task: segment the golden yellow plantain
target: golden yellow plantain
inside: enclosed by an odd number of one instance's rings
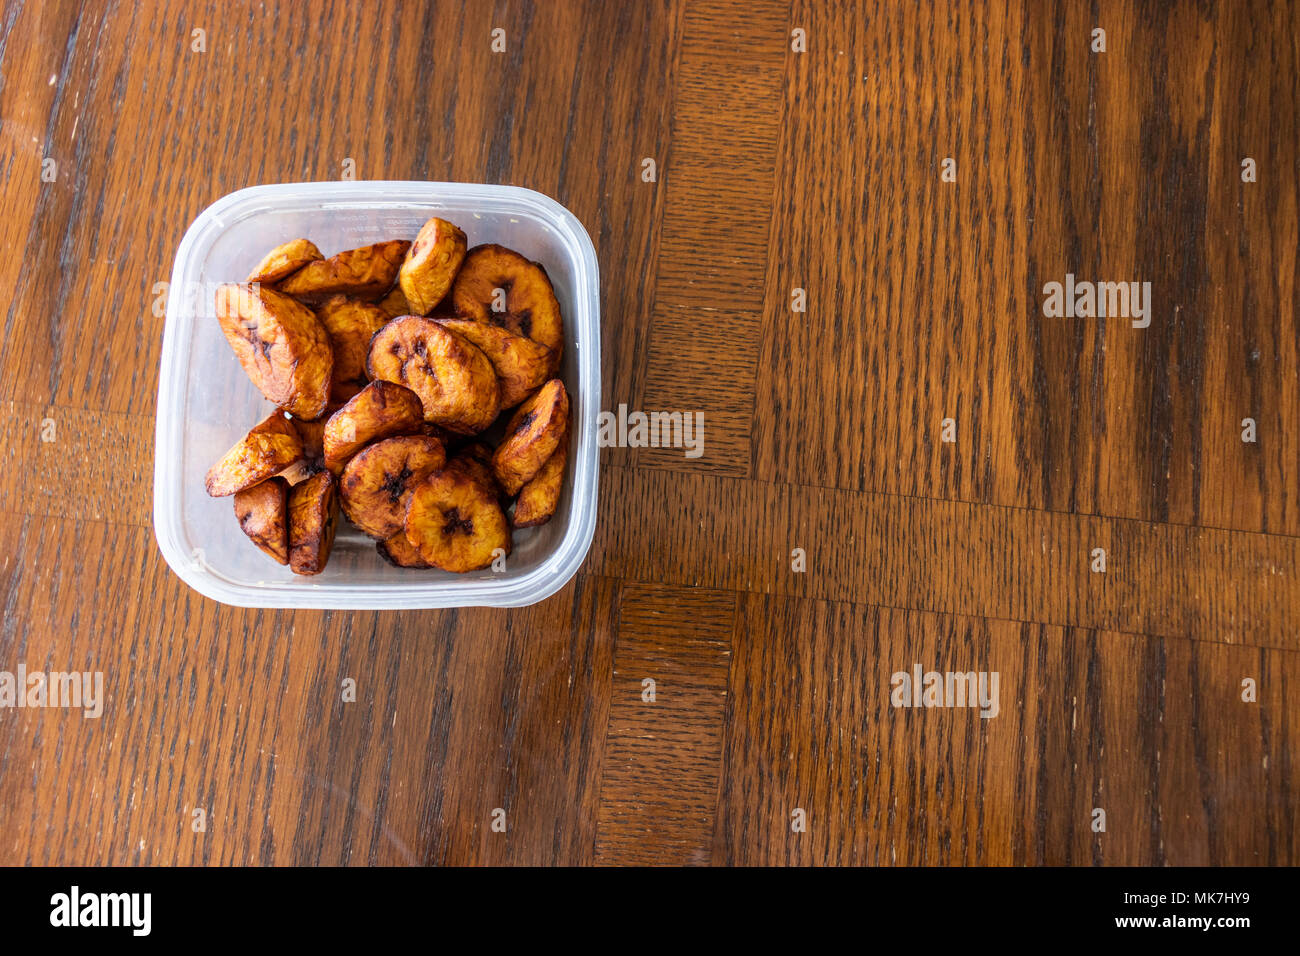
[[[405,315],[413,314],[413,310],[407,301],[399,283],[394,285],[387,295],[377,303],[378,307],[383,310],[389,319],[395,318]]]
[[[419,554],[415,548],[406,537],[404,531],[400,530],[386,540],[376,542],[376,550],[386,561],[398,567],[412,569],[427,569],[431,567]]]
[[[372,301],[383,298],[393,286],[403,259],[410,245],[407,240],[392,240],[341,252],[329,258],[310,262],[280,282],[277,287],[282,292],[311,304],[319,304],[337,293]]]
[[[346,401],[357,393],[368,381],[365,365],[371,339],[390,319],[381,307],[340,295],[329,298],[316,309],[316,315],[330,337],[333,354],[333,370],[331,382],[331,401]]]
[[[467,245],[465,233],[455,225],[443,219],[432,217],[424,224],[407,252],[399,273],[399,285],[413,314],[428,315],[448,293],[466,255]]]
[[[494,473],[503,490],[509,495],[513,495],[540,470],[543,464],[551,457],[568,425],[569,402],[566,390],[559,379],[551,379],[531,398],[518,408],[507,426],[506,435],[494,453],[492,463]]]
[[[325,567],[331,551],[337,525],[338,507],[337,481],[328,471],[321,471],[289,490],[288,506],[289,562],[292,572],[302,575],[319,574]]]
[[[292,240],[277,246],[269,252],[248,276],[247,283],[272,284],[286,277],[308,263],[324,258],[318,248],[310,240],[300,238]]]
[[[540,343],[552,351],[552,375],[557,370],[563,347],[563,325],[559,304],[544,267],[507,248],[494,244],[476,246],[468,252],[453,285],[452,300],[458,315],[501,327]]]
[[[352,458],[344,468],[340,485],[343,511],[359,530],[383,541],[402,530],[407,498],[411,488],[429,474],[446,464],[445,448],[437,439],[426,436],[406,436],[386,439],[368,446]]]
[[[221,328],[244,370],[267,399],[305,420],[313,420],[322,414],[328,401],[333,365],[333,354],[329,336],[312,311],[289,297],[263,286],[224,284],[216,292],[216,311]]]
[[[459,434],[474,434],[488,427],[496,417],[499,406],[499,389],[494,368],[480,349],[429,319],[417,316],[405,316],[393,320],[377,333],[371,343],[367,364],[368,373],[372,379],[394,382],[410,388],[421,399],[425,420]]]
[[[365,445],[372,441],[399,435],[419,433],[424,425],[421,401],[411,390],[391,382],[379,381],[370,383],[328,419],[323,434],[324,466],[336,475],[340,474],[348,460]]]
[[[497,555],[498,548],[508,555],[511,548],[510,530],[496,497],[471,476],[467,469],[453,465],[433,472],[410,491],[404,524],[405,535],[423,560],[435,567],[452,572],[465,572],[487,567]]]
[[[215,464],[208,471],[205,481],[206,490],[212,497],[223,497],[253,486],[282,471],[303,457],[302,443],[297,431],[281,411],[277,410],[255,426]]]
[[[471,342],[485,354],[497,374],[501,409],[511,408],[519,404],[550,377],[553,364],[552,354],[546,346],[512,332],[508,329],[468,319],[435,317],[434,321]]]
[[[520,489],[511,522],[515,528],[538,526],[547,523],[555,512],[560,498],[568,450],[568,431],[566,428],[555,451],[536,474]]]
[[[272,477],[258,484],[235,493],[233,498],[235,514],[241,528],[255,545],[282,565],[288,564],[288,523],[287,510],[288,484],[280,478]]]

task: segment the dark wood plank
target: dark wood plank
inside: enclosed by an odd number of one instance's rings
[[[97,720],[67,709],[0,709],[0,796],[3,800],[0,859],[25,863],[391,864],[506,862],[581,864],[593,861],[618,599],[616,582],[581,577],[544,605],[507,611],[405,613],[249,611],[219,606],[194,595],[160,563],[149,529],[33,516],[3,525],[6,554],[22,555],[0,567],[6,602],[0,624],[0,660],[25,662],[28,669],[102,671],[105,703]],[[82,562],[76,554],[117,554],[113,562]],[[67,812],[51,813],[47,796],[53,786]],[[206,811],[205,832],[191,828],[195,808]],[[492,830],[493,810],[505,810],[505,832]],[[343,681],[355,680],[355,702],[344,701]],[[138,594],[134,601],[105,601],[100,595]]]
[[[635,453],[637,466],[675,471],[745,477],[749,474],[757,339],[761,319],[757,312],[730,312],[676,308],[657,308],[653,318],[652,344],[646,356],[644,399],[629,410],[682,416],[682,432],[679,438],[668,425],[667,433],[649,436],[659,447],[640,447]],[[689,436],[685,431],[688,415],[692,427]]]
[[[1285,3],[1174,5],[1150,17],[1123,3],[998,5],[956,11],[940,5],[885,6],[869,21],[853,8],[798,2],[791,17],[809,29],[809,53],[793,58],[773,220],[782,238],[769,272],[754,435],[756,477],[802,483],[810,473],[826,486],[1250,530],[1300,534],[1300,480],[1297,476],[1296,304],[1297,168],[1296,7]],[[1121,319],[1045,318],[1043,287],[1069,273],[1088,280],[1152,282],[1153,322],[1142,330]],[[1242,183],[1240,162],[1249,155],[1261,165],[1259,183]],[[789,311],[794,287],[808,289],[808,313]],[[1093,27],[1107,28],[1107,52],[1089,50]],[[1260,424],[1256,444],[1240,440],[1246,416]],[[941,421],[957,422],[956,444],[941,442]],[[956,182],[941,181],[942,161],[956,160]]]
[[[655,292],[657,305],[698,309],[742,310],[760,307],[763,293],[762,278],[767,257],[771,190],[785,61],[788,3],[772,0],[748,4],[742,9],[724,0],[707,0],[687,7],[676,79],[671,153],[665,174],[668,196]],[[744,62],[745,69],[719,69],[719,64]]]
[[[713,860],[730,864],[1004,865],[1019,864],[1294,864],[1298,856],[1292,756],[1300,728],[1300,712],[1290,703],[1300,677],[1297,653],[885,609],[847,603],[748,595],[739,603]],[[897,708],[891,705],[892,675],[920,664],[926,671],[998,672],[1000,709],[987,720],[970,707]],[[1250,676],[1258,683],[1258,702],[1243,703],[1241,681]],[[1105,832],[1092,830],[1097,808],[1105,810]],[[804,832],[792,829],[795,810],[805,811]]]

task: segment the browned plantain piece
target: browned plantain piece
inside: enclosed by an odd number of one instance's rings
[[[216,296],[216,312],[223,332],[249,378],[269,400],[305,420],[315,419],[322,414],[327,403],[333,366],[333,353],[328,335],[311,310],[290,298],[266,287],[228,284],[219,287]]]
[[[404,523],[405,535],[424,561],[440,569],[453,572],[466,572],[489,566],[499,548],[508,554],[511,548],[510,530],[497,499],[463,468],[449,467],[432,473],[411,490]]]
[[[247,279],[247,283],[274,283],[286,277],[308,263],[324,258],[318,248],[309,240],[300,238],[291,240],[273,248],[252,271]]]
[[[384,540],[402,531],[407,497],[412,486],[445,464],[445,448],[437,439],[426,436],[406,436],[387,439],[368,446],[350,460],[343,472],[341,483],[342,506],[345,514],[363,533]]]
[[[568,451],[568,432],[566,428],[555,451],[537,473],[520,490],[511,522],[516,529],[541,525],[549,521],[557,507],[561,491]]]
[[[439,425],[459,434],[474,434],[488,427],[497,416],[499,401],[499,392],[496,375],[489,360],[477,347],[429,319],[417,316],[404,316],[390,322],[372,339],[367,366],[371,378],[405,385],[417,394],[422,402],[425,421]]]
[[[297,418],[292,418],[292,424],[302,440],[304,457],[308,459],[319,459],[323,457],[323,439],[324,429],[330,415],[343,406],[332,404],[326,408],[326,414],[320,418],[312,421],[304,421]]]
[[[420,433],[439,439],[445,446],[449,445],[460,437],[454,433],[434,423],[426,422]]]
[[[303,449],[301,458],[278,474],[293,486],[310,477],[323,467],[323,442],[324,430],[329,417],[342,406],[342,403],[331,403],[322,417],[316,420],[307,422],[296,418],[290,418],[291,423],[302,440]]]
[[[255,426],[216,463],[208,471],[205,481],[206,491],[213,497],[227,496],[257,484],[287,468],[302,457],[302,443],[297,431],[281,411],[276,410],[262,422]]]
[[[394,284],[402,261],[410,245],[407,240],[392,240],[341,252],[327,259],[310,262],[278,284],[279,291],[316,305],[337,293],[370,300],[378,300],[387,294]]]
[[[348,460],[360,449],[371,441],[399,435],[418,433],[423,427],[423,411],[419,397],[409,389],[391,382],[377,381],[368,385],[327,420],[323,435],[324,466],[336,475],[340,474]]]
[[[423,225],[407,253],[399,273],[399,285],[413,314],[428,315],[447,294],[466,255],[467,245],[465,233],[455,225],[443,219],[432,217]]]
[[[321,466],[318,460],[304,457],[277,473],[277,477],[283,479],[291,486],[295,486],[313,475],[320,470]]]
[[[531,479],[554,452],[567,426],[569,406],[567,393],[560,379],[552,379],[518,409],[507,426],[506,436],[493,455],[493,470],[503,490],[510,495],[516,494],[525,483]]]
[[[288,484],[280,478],[272,477],[258,484],[235,493],[233,500],[235,514],[241,528],[255,545],[282,565],[288,564],[288,527],[287,506]]]
[[[330,393],[330,405],[340,407],[361,392],[366,383],[351,382],[353,383],[332,383]]]
[[[454,466],[463,468],[486,489],[501,500],[506,498],[492,470],[492,450],[480,442],[473,442],[460,449],[449,461],[448,466]]]
[[[539,342],[552,351],[552,375],[558,367],[563,345],[563,326],[559,304],[544,268],[510,249],[494,244],[477,246],[469,251],[453,285],[452,298],[457,315],[506,328],[510,331]],[[504,309],[493,308],[504,304]]]
[[[385,312],[389,319],[395,318],[405,315],[413,314],[413,310],[407,301],[399,283],[394,285],[387,295],[376,304]]]
[[[336,531],[338,511],[338,485],[334,477],[327,471],[321,471],[290,490],[288,502],[289,563],[293,572],[302,575],[313,575],[321,572],[327,564]]]
[[[403,531],[399,531],[386,540],[376,542],[376,550],[387,562],[401,568],[418,569],[426,569],[431,567],[420,555],[413,545],[409,541]]]
[[[516,406],[551,376],[553,363],[551,352],[546,346],[512,332],[508,329],[468,319],[449,318],[436,318],[439,324],[468,340],[485,354],[493,366],[498,378],[501,409],[507,409]]]
[[[329,336],[333,350],[334,362],[331,384],[331,401],[346,401],[357,393],[368,382],[365,365],[371,339],[390,319],[381,307],[336,294],[317,307],[316,314]]]
[[[467,458],[479,463],[486,467],[490,470],[493,451],[491,447],[481,441],[472,441],[467,443],[457,451],[456,458]]]

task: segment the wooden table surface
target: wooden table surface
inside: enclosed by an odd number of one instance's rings
[[[106,698],[100,719],[61,709],[0,709],[0,863],[177,864],[1300,864],[1300,336],[1297,331],[1300,9],[1286,2],[837,4],[807,0],[313,4],[7,1],[0,16],[0,287],[6,292],[0,395],[9,416],[0,438],[0,669],[103,671]],[[508,183],[539,189],[569,207],[591,232],[601,267],[604,408],[703,412],[706,448],[603,450],[597,535],[582,570],[561,592],[533,608],[402,612],[249,611],[218,605],[189,590],[162,561],[151,524],[154,415],[163,320],[152,308],[187,225],[216,198],[250,184],[339,179],[351,159],[357,178]],[[891,675],[913,669],[998,672],[1000,712],[892,706]],[[1071,273],[1080,280],[1151,282],[1151,320],[1045,317],[1043,287]]]

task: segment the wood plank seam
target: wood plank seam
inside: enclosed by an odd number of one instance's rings
[[[1290,622],[1300,620],[1300,608],[1287,581],[1300,571],[1300,547],[1295,540],[1245,531],[1211,531],[1142,523],[1137,519],[1098,519],[941,501],[910,512],[889,496],[840,490],[832,496],[799,496],[798,489],[712,475],[675,476],[606,465],[601,472],[606,487],[593,550],[594,567],[619,576],[661,575],[664,582],[828,598],[857,594],[880,595],[867,603],[899,604],[899,597],[916,597],[918,608],[998,618],[1032,616],[1039,623],[1165,635],[1222,634],[1224,643],[1272,644],[1295,640]],[[688,502],[729,502],[725,509],[694,508],[684,522],[646,510],[646,502],[667,500],[676,494]],[[1089,569],[1089,550],[1100,544],[1112,554],[1105,574]],[[1002,584],[977,583],[951,570],[973,563]],[[788,567],[792,547],[805,547],[809,575]],[[610,534],[609,528],[628,522],[640,528],[634,539]],[[929,574],[917,574],[918,563],[936,565]],[[1167,604],[1170,590],[1182,596],[1182,603]],[[1147,599],[1152,574],[1160,589]]]
[[[1127,522],[1155,527],[1183,528],[1192,531],[1212,531],[1235,535],[1248,535],[1274,539],[1300,540],[1300,534],[1173,520],[1158,520],[1128,515],[1039,507],[982,500],[955,496],[929,495],[895,491],[824,484],[813,481],[791,481],[778,478],[763,478],[751,473],[745,476],[719,475],[719,477],[742,477],[753,484],[774,487],[868,495],[938,504],[951,503],[1006,511],[1118,522]],[[680,474],[699,474],[697,470],[656,463],[655,470]],[[611,463],[601,467],[622,467]]]
[[[1107,634],[1163,641],[1178,641],[1210,647],[1229,647],[1250,648],[1285,655],[1300,654],[1300,648],[1263,644],[1217,641],[1191,636],[1161,634],[1153,632],[1107,627],[1054,623],[1031,619],[974,614],[967,612],[935,610],[927,607],[856,601],[851,599],[739,589],[718,585],[703,586],[676,584],[670,586],[688,590],[724,591],[736,595],[738,600],[748,595],[765,595],[786,600],[817,601],[830,605],[856,609],[897,611],[909,613],[930,614],[973,622],[984,621],[1034,627],[1048,627],[1063,628],[1100,636]],[[625,576],[618,579],[626,585],[650,586],[664,584],[659,580]]]

